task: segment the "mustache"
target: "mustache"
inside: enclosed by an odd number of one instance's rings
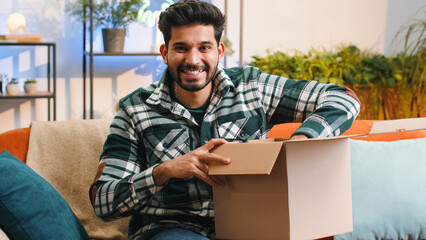
[[[210,68],[206,65],[193,65],[187,64],[183,64],[178,67],[178,70],[188,70],[192,71],[197,70],[204,70],[208,71],[209,69]]]

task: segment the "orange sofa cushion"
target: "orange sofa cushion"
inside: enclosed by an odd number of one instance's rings
[[[5,132],[1,134],[0,135],[0,152],[4,151],[2,150],[6,150],[9,152],[17,158],[26,163],[26,159],[28,148],[30,132],[30,128],[18,128],[20,129],[16,129]]]
[[[393,141],[407,139],[426,138],[426,130],[418,130],[414,131],[411,131],[385,134],[371,135],[364,137],[354,137],[351,139],[370,141]],[[279,124],[274,126],[269,133],[268,138],[285,137],[290,137],[293,132],[302,124],[300,123],[287,123],[283,124]],[[373,123],[374,122],[379,120],[355,120],[351,128],[346,131],[343,135],[348,135],[369,134],[370,130]]]

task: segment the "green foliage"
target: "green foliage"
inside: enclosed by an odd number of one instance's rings
[[[391,59],[377,53],[373,53],[366,51],[362,51],[354,45],[336,47],[338,51],[328,51],[322,47],[320,50],[312,49],[306,55],[300,52],[290,55],[279,51],[273,54],[268,53],[267,57],[262,57],[254,56],[254,61],[249,64],[259,68],[265,72],[293,79],[302,79],[315,80],[324,83],[332,83],[348,85],[357,85],[380,84],[394,87],[396,82],[395,74],[391,66]]]
[[[405,93],[400,98],[400,105],[404,107],[406,115],[409,114],[416,116],[421,116],[422,112],[426,112],[424,101],[426,97],[426,20],[424,17],[426,14],[426,5],[423,5],[416,13],[411,21],[399,29],[394,39],[394,41],[396,48],[397,56],[394,60],[395,72],[398,72],[399,80],[399,85],[401,92]],[[402,52],[398,50],[399,44],[403,46]]]
[[[223,42],[225,46],[225,55],[227,56],[231,56],[234,52],[234,50],[232,48],[232,43],[226,35],[223,35],[221,38],[221,42]]]
[[[367,51],[362,51],[353,45],[336,47],[336,51],[328,51],[323,48],[319,49],[311,49],[307,55],[299,52],[290,55],[279,51],[272,54],[268,51],[265,57],[254,56],[251,65],[259,68],[264,72],[294,79],[301,79],[316,80],[323,83],[335,83],[347,86],[355,90],[362,103],[359,119],[390,119],[414,117],[426,117],[426,106],[424,102],[426,98],[426,21],[424,17],[426,13],[426,5],[424,5],[407,24],[401,27],[394,38],[395,50],[395,55],[387,57],[380,54]]]
[[[18,84],[18,79],[16,78],[11,78],[8,82],[8,84]]]
[[[264,72],[297,80],[300,79],[315,80],[322,83],[334,83],[347,86],[355,90],[361,99],[364,106],[361,111],[361,119],[389,119],[421,116],[422,109],[426,94],[425,74],[426,48],[425,42],[426,30],[426,23],[423,19],[423,24],[410,25],[404,37],[404,50],[392,57],[387,57],[383,55],[369,51],[362,51],[354,45],[336,47],[336,51],[328,51],[324,48],[312,49],[306,54],[299,52],[290,55],[279,51],[272,54],[268,51],[265,57],[254,56],[250,65],[260,68]],[[407,43],[415,35],[416,41]]]
[[[37,83],[37,80],[33,79],[28,79],[23,83]]]
[[[93,8],[94,26],[97,27],[102,26],[105,28],[109,28],[114,29],[119,28],[123,28],[127,29],[128,25],[133,22],[137,21],[138,12],[141,8],[142,2],[138,0],[93,0]],[[68,6],[67,9],[71,14],[79,17],[85,21],[89,18],[90,0],[78,0],[78,2]]]

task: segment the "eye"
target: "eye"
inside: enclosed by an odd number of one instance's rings
[[[199,48],[201,52],[202,51],[206,51],[212,48],[211,47],[210,45],[205,45]]]
[[[174,48],[175,51],[180,52],[186,52],[187,50],[187,48],[182,46],[178,46]]]

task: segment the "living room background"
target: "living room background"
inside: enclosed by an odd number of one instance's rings
[[[249,63],[254,55],[265,55],[267,50],[291,51],[295,49],[306,53],[311,47],[323,46],[328,49],[343,44],[353,44],[362,49],[368,49],[389,55],[394,54],[393,38],[398,29],[409,20],[418,9],[425,4],[425,0],[378,0],[374,1],[364,0],[325,0],[321,1],[309,0],[294,1],[290,0],[266,0],[261,2],[252,0],[234,1],[228,0],[227,5],[227,13],[228,17],[227,36],[231,40],[234,53],[226,58],[226,67],[239,66],[241,56],[243,65]],[[82,74],[83,42],[81,21],[72,16],[65,9],[73,0],[2,0],[0,7],[0,34],[9,34],[6,24],[9,15],[17,12],[23,14],[27,21],[26,27],[30,34],[44,34],[43,41],[56,42],[57,97],[56,120],[81,119],[83,116],[83,90]],[[114,107],[119,99],[137,88],[159,80],[165,67],[160,56],[103,56],[94,58],[95,73],[94,84],[94,118],[111,118],[114,114]],[[44,47],[26,48],[22,51],[1,46],[0,51],[0,73],[19,78],[21,87],[26,78],[38,78],[40,88],[45,87],[47,58]],[[47,121],[47,105],[45,99],[20,100],[14,99],[0,99],[0,133],[12,129],[26,127],[33,121]],[[135,22],[130,26],[125,45],[125,52],[149,52],[155,41],[155,28],[147,27]],[[96,29],[94,37],[94,48],[99,51],[103,48],[100,29]],[[159,10],[163,0],[151,1],[150,11]],[[212,2],[225,11],[225,0],[212,0]],[[242,46],[240,46],[240,25],[242,28]],[[240,23],[240,12],[243,12],[243,23]]]

